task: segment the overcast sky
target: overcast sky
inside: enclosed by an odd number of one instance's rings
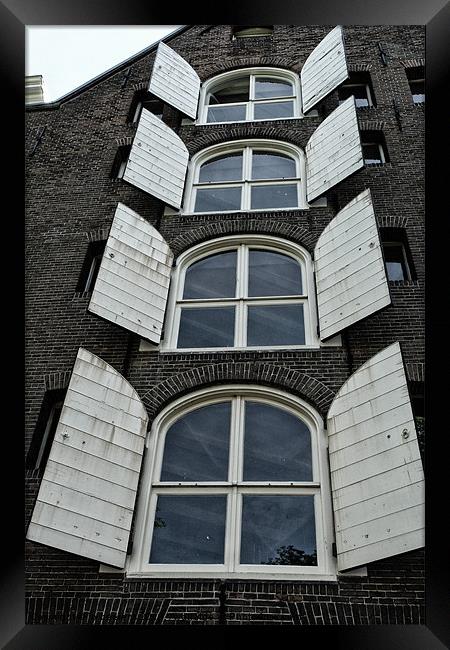
[[[159,40],[179,27],[179,25],[149,26],[125,26],[121,27],[101,26],[88,27],[84,26],[38,26],[26,27],[26,75],[43,75],[44,102],[53,101],[89,80]]]

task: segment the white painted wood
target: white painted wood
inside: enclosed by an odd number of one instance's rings
[[[141,113],[136,132],[123,176],[123,180],[127,181],[151,195],[176,208],[181,206],[183,191],[189,156],[186,146],[176,133],[149,111],[144,108]]]
[[[308,111],[349,77],[345,55],[342,28],[338,25],[326,36],[312,52],[304,63],[300,76],[301,80],[303,111],[304,113]]]
[[[64,402],[61,418],[57,427],[27,535],[28,539],[115,566],[124,567],[126,552],[144,447],[148,417],[140,398],[130,384],[113,368],[86,350],[80,347]]]
[[[424,546],[424,479],[413,415],[408,394],[407,383],[399,343],[394,343],[373,357],[352,375],[338,392],[328,412],[329,452],[333,503],[339,570],[345,570]]]
[[[363,156],[354,99],[352,95],[330,114],[319,126],[308,141],[306,148],[306,183],[307,199],[310,203],[328,190],[364,166]]]
[[[156,344],[160,342],[168,294],[173,256],[168,245],[157,230],[136,213],[119,202],[113,221],[88,309],[92,312],[145,338]],[[118,404],[122,398],[118,393],[116,399]],[[88,379],[82,376],[82,381]],[[105,390],[103,385],[99,390]]]
[[[343,208],[323,231],[316,245],[314,259],[320,334],[321,341],[341,332],[345,328],[389,305],[391,301],[377,225],[369,189],[364,191]]]
[[[149,85],[149,91],[153,94],[195,120],[197,113],[197,107],[201,84],[199,76],[186,60],[164,43],[159,42]]]

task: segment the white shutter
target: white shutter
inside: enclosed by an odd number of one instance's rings
[[[148,417],[146,411],[135,390],[115,369],[85,349],[80,348],[76,360],[28,531],[27,539],[118,567],[124,567],[146,434]]]
[[[345,55],[342,28],[337,26],[320,42],[307,59],[301,71],[301,80],[303,113],[308,111],[349,77]]]
[[[311,137],[306,146],[307,194],[307,201],[312,201],[359,169],[364,166],[363,154],[361,144],[354,99],[352,95],[337,108],[320,124]]]
[[[351,325],[385,307],[391,302],[379,234],[369,188],[346,205],[334,218],[321,234],[316,244],[314,256],[320,336],[321,340],[327,339]]]
[[[160,340],[168,293],[173,256],[169,247],[159,232],[140,216],[120,202],[117,207],[97,277],[88,310],[157,344]]]
[[[149,85],[150,92],[172,106],[194,119],[196,118],[198,100],[200,88],[200,78],[186,60],[161,41],[157,50]]]
[[[416,432],[399,343],[394,343],[373,357],[353,374],[340,389],[331,405],[328,416],[329,450],[333,503],[339,571],[348,569],[424,546],[424,479]]]
[[[125,170],[123,179],[155,197],[176,208],[181,206],[185,178],[189,156],[188,150],[176,133],[148,110],[142,109],[135,136]]]

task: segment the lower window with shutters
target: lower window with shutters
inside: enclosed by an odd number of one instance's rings
[[[282,577],[290,579],[336,579],[335,563],[332,553],[333,540],[330,491],[326,461],[326,437],[318,414],[301,400],[276,390],[257,387],[235,387],[208,389],[179,400],[157,418],[152,430],[139,500],[134,547],[136,551],[129,562],[128,573],[164,576],[227,577]]]

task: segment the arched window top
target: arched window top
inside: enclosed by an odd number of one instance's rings
[[[195,154],[192,159],[186,184],[186,192],[184,213],[196,213],[265,210],[307,209],[307,205],[304,179],[305,175],[305,156],[303,151],[293,144],[261,138],[235,141],[211,146]]]
[[[225,72],[208,80],[203,84],[200,102],[201,109],[199,117],[199,123],[215,123],[282,119],[297,118],[301,117],[300,86],[298,75],[288,70],[270,67],[255,67]]]
[[[314,285],[311,257],[307,250],[295,243],[265,235],[235,235],[204,242],[185,252],[178,258],[173,280],[167,320],[166,349],[207,349],[230,348],[243,349],[252,348],[319,347],[316,331]]]
[[[270,573],[295,579],[333,577],[336,569],[331,547],[332,530],[330,490],[326,457],[327,441],[319,414],[306,402],[283,391],[261,386],[231,385],[203,389],[182,397],[162,411],[154,421],[149,439],[136,525],[137,546],[130,563],[130,572],[149,572],[161,575],[176,573],[249,577],[258,573]]]

